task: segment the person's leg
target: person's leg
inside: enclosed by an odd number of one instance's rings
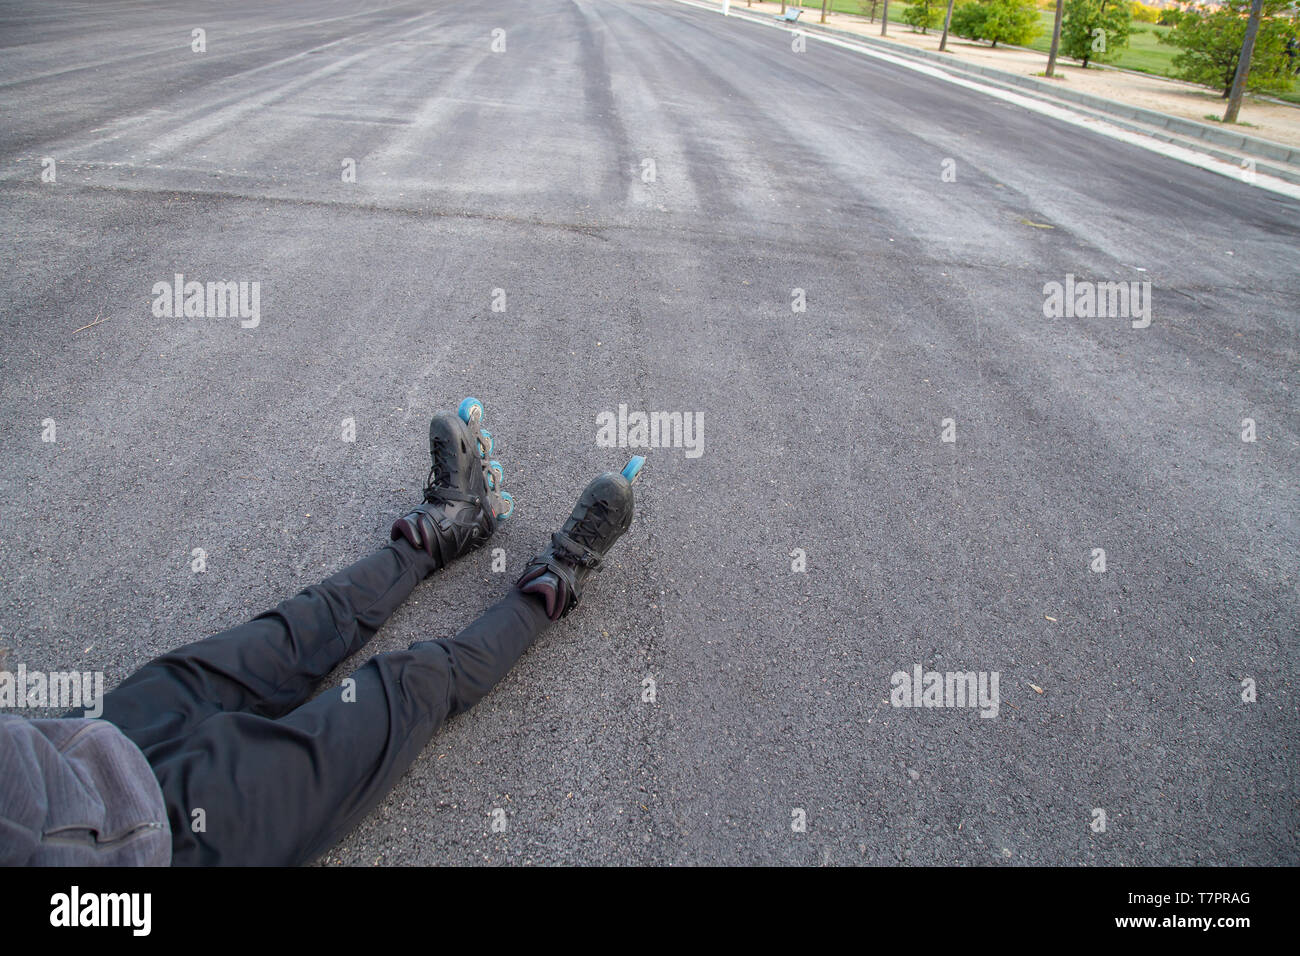
[[[499,488],[502,476],[499,463],[485,460],[493,441],[481,430],[482,406],[476,399],[465,399],[458,414],[440,413],[430,422],[429,443],[432,466],[423,502],[393,524],[389,545],[246,624],[163,655],[143,667],[105,697],[102,717],[120,727],[142,750],[184,735],[213,714],[240,710],[267,717],[280,717],[307,699],[318,681],[348,656],[363,646],[424,577],[487,541],[513,506],[513,498]]]
[[[509,593],[453,638],[413,644],[408,650],[374,657],[339,688],[332,689],[277,720],[250,713],[224,712],[205,720],[185,739],[165,742],[145,751],[164,791],[172,827],[175,864],[291,865],[307,862],[331,846],[383,798],[447,718],[470,708],[507,673],[539,633],[575,607],[588,579],[602,567],[604,555],[631,523],[634,506],[631,484],[645,459],[635,458],[622,475],[606,473],[589,484],[549,548],[535,559]],[[201,817],[205,827],[196,833],[193,824]]]
[[[351,684],[329,690],[277,720],[247,712],[222,712],[200,723],[188,737],[145,749],[166,798],[173,835],[173,865],[294,865],[310,861],[338,841],[385,796],[447,718],[469,709],[508,672],[534,639],[551,623],[542,600],[515,589],[453,638],[414,643],[408,650],[375,656],[351,676]],[[202,819],[204,829],[194,833],[195,821]]]
[[[245,711],[270,718],[285,714],[308,698],[316,684],[339,663],[364,646],[419,582],[436,568],[435,558],[402,539],[391,543],[247,623],[160,656],[138,670],[104,698],[102,718],[116,725],[142,749],[187,733],[206,718],[221,711]]]

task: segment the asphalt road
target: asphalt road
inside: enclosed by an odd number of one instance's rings
[[[795,54],[788,34],[664,0],[504,0],[498,3],[53,3],[0,3],[0,434],[0,639],[11,667],[103,669],[112,685],[157,653],[246,619],[379,544],[424,480],[426,420],[471,393],[483,399],[519,513],[500,537],[508,574],[484,550],[426,582],[373,642],[375,652],[454,632],[498,595],[555,528],[586,480],[633,452],[597,446],[597,415],[618,408],[702,415],[703,450],[652,449],[634,524],[581,608],[543,637],[487,700],[445,728],[381,807],[326,858],[337,863],[1290,864],[1297,863],[1298,420],[1297,203],[870,58],[813,42]],[[891,706],[890,675],[922,668],[1000,674],[1000,712]],[[154,283],[186,279],[260,281],[260,323],[152,315]],[[1044,285],[1067,278],[1151,282],[1152,319],[1044,317]]]

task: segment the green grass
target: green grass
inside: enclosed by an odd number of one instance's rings
[[[1180,48],[1159,41],[1159,37],[1167,34],[1174,28],[1155,24],[1139,23],[1134,21],[1128,44],[1114,60],[1108,60],[1106,64],[1129,70],[1177,78],[1173,65],[1173,59],[1181,52]],[[1040,11],[1040,34],[1029,46],[1046,54],[1049,50],[1053,23],[1052,11]],[[1294,79],[1288,91],[1267,94],[1286,101],[1300,104],[1300,86]]]
[[[1126,69],[1168,76],[1172,75],[1172,60],[1179,50],[1175,47],[1160,43],[1158,37],[1167,33],[1173,28],[1152,24],[1135,23],[1127,45],[1116,59],[1107,61],[1108,65],[1116,66]],[[1039,33],[1028,46],[1045,54],[1049,51],[1052,32],[1054,15],[1052,11],[1039,10]]]
[[[1112,65],[1145,72],[1170,75],[1172,58],[1178,52],[1177,48],[1158,43],[1157,34],[1168,32],[1172,28],[1156,25],[1135,23],[1129,46]],[[1046,55],[1050,46],[1054,17],[1053,9],[1039,9],[1039,35],[1027,46]],[[911,27],[902,21],[902,15],[910,5],[902,2],[890,2],[890,32],[911,31]],[[832,0],[829,10],[866,16],[861,0]],[[806,12],[803,16],[816,23],[821,9],[820,1],[802,5]],[[883,2],[877,8],[877,24]],[[940,34],[942,26],[930,30]],[[737,0],[731,0],[738,6]]]
[[[1134,21],[1129,43],[1115,60],[1107,61],[1106,65],[1163,76],[1175,77],[1172,61],[1180,51],[1177,47],[1159,42],[1159,37],[1170,32],[1171,27]],[[1046,55],[1049,50],[1054,19],[1054,9],[1039,9],[1039,33],[1027,46]],[[911,31],[911,26],[903,22],[902,15],[910,4],[891,1],[889,6],[890,18],[890,32]],[[865,16],[867,12],[861,0],[831,0],[828,8],[834,12]],[[1300,105],[1300,79],[1293,80],[1289,90],[1267,94],[1284,101]],[[820,1],[796,4],[805,10],[803,17],[815,24],[818,20],[821,7]],[[876,24],[883,6],[883,2],[877,6]],[[942,26],[930,30],[931,34],[941,32]],[[731,0],[735,6],[740,7],[740,0]]]

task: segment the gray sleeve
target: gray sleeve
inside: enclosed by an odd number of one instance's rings
[[[0,715],[0,866],[19,866],[28,862],[38,849],[47,813],[47,804],[43,775],[30,735],[29,722],[16,716]]]
[[[29,720],[11,715],[0,715],[0,865],[80,866],[169,865],[171,854],[170,828],[161,789],[144,754],[117,727],[105,721],[92,719]]]

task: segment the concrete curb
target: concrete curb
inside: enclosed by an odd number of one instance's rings
[[[1144,108],[1134,107],[1101,97],[1062,88],[1051,82],[957,60],[950,56],[840,29],[802,21],[790,26],[733,4],[729,16],[793,32],[824,35],[846,43],[854,43],[902,58],[925,63],[950,74],[1004,89],[1009,88],[1067,108],[1079,107],[1124,129],[1202,152],[1217,159],[1236,164],[1240,163],[1242,156],[1222,151],[1228,149],[1272,161],[1281,165],[1256,166],[1257,171],[1300,185],[1300,149]],[[714,0],[677,0],[689,5],[721,12],[721,4]]]
[[[856,42],[900,56],[909,57],[935,64],[949,72],[978,76],[1055,99],[1077,104],[1097,112],[1164,129],[1177,135],[1297,167],[1295,175],[1300,175],[1300,150],[1280,144],[1143,108],[1130,106],[1097,96],[1061,88],[1050,82],[978,65],[961,62],[945,55],[817,24],[800,24],[797,29],[811,33],[823,33]]]

